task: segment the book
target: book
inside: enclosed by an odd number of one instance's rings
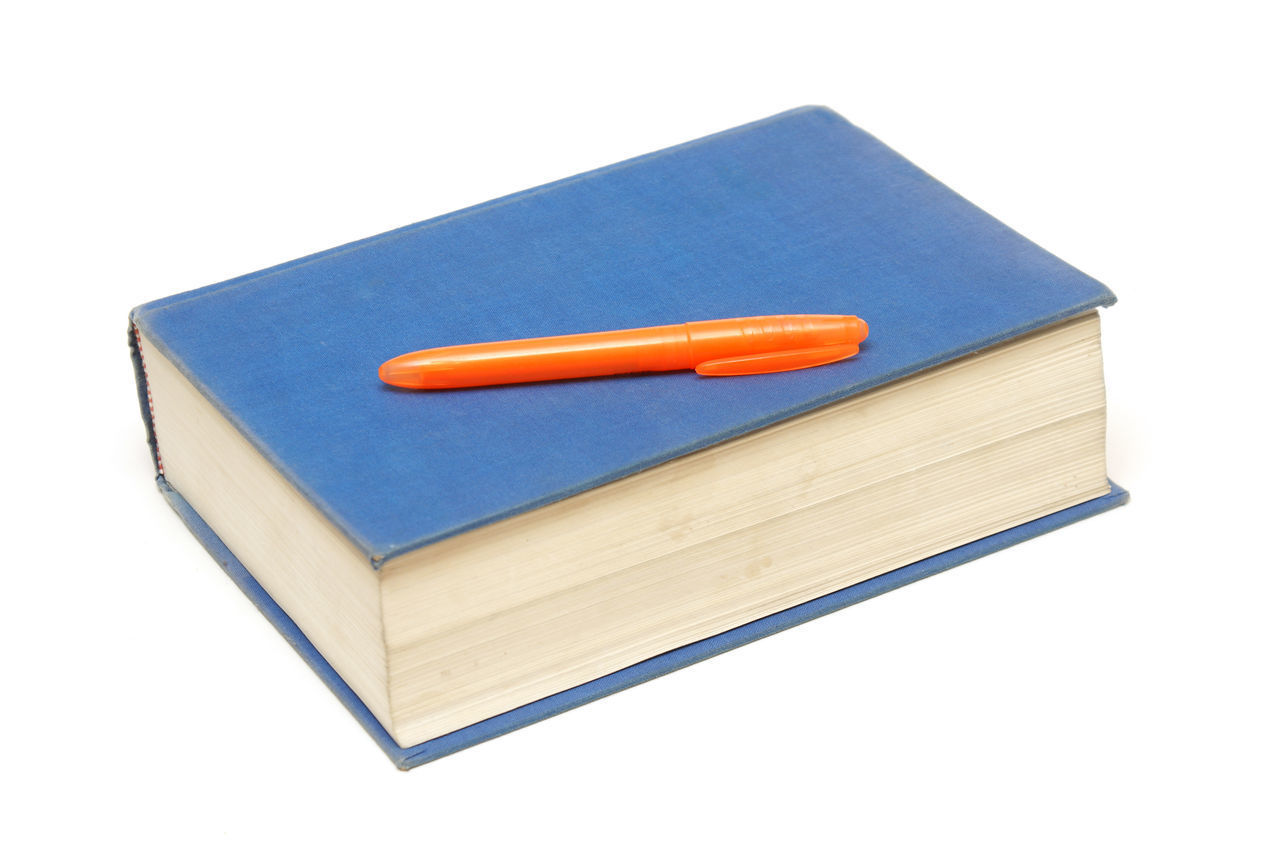
[[[158,487],[185,523],[399,766],[409,768],[1121,503],[1128,496],[1107,479],[1099,309],[1115,300],[1106,287],[1012,231],[831,110],[807,107],[227,281],[133,309],[128,334]],[[809,370],[733,378],[661,373],[433,392],[404,391],[380,383],[376,368],[393,355],[436,346],[744,316],[805,312],[859,314],[871,327],[858,357]]]

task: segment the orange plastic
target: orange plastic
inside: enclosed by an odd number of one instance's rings
[[[383,363],[378,376],[389,385],[414,389],[444,389],[630,373],[694,369],[703,375],[741,375],[788,371],[834,362],[856,354],[869,329],[862,319],[849,315],[778,315],[693,322],[664,326],[441,347],[405,354]]]

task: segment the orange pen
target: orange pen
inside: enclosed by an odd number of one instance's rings
[[[868,333],[867,323],[854,315],[769,315],[765,316],[704,321],[633,329],[439,347],[405,354],[383,363],[378,375],[386,384],[415,389],[441,389],[518,383],[595,376],[692,369],[702,375],[721,376],[780,372],[827,364],[855,355]]]

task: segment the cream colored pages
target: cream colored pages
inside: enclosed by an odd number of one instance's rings
[[[408,746],[948,549],[1106,493],[1105,413],[1097,314],[1090,314],[521,516],[471,532],[387,564],[381,575],[396,739]]]
[[[1097,313],[1090,313],[847,400],[393,560],[378,572],[145,340],[141,340],[166,477],[283,608],[402,746],[411,746],[668,651],[984,536],[1107,493],[1105,470],[1105,411]]]

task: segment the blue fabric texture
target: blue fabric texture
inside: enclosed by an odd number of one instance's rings
[[[1114,300],[1107,288],[1010,230],[824,107],[801,109],[135,309],[132,321],[306,498],[378,566],[388,558],[562,498]],[[442,345],[776,313],[852,313],[867,319],[871,334],[857,358],[800,372],[727,379],[673,373],[439,392],[410,392],[384,386],[375,374],[380,363],[400,353]]]
[[[976,541],[703,640],[659,655],[624,669],[411,747],[401,748],[347,684],[201,518],[161,477],[158,482],[167,500],[218,563],[287,640],[398,767],[407,770],[652,679],[745,644],[884,593],[1009,546],[1123,504],[1128,501],[1128,493],[1113,483],[1109,494]]]

